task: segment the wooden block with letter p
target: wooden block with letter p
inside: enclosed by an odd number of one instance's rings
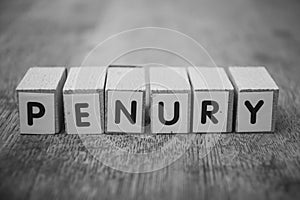
[[[232,128],[232,117],[233,107],[234,89],[224,69],[215,67],[189,67],[188,70],[191,83],[193,90],[193,104],[191,116],[193,120],[193,124],[192,131],[197,133],[198,132],[231,132]]]
[[[64,110],[65,116],[66,130],[68,134],[100,134],[104,132],[104,91],[105,79],[107,67],[72,67],[70,71],[63,90],[64,100]]]
[[[110,67],[108,69],[106,86],[105,91],[105,109],[106,113],[105,118],[105,133],[144,133],[145,117],[145,100],[146,90],[145,73],[143,68],[135,67]]]
[[[65,67],[34,67],[29,69],[19,84],[16,89],[18,97],[20,125],[20,134],[53,134],[58,133],[61,129],[63,125],[63,111],[62,88],[65,81],[67,73]]]
[[[151,103],[151,127],[152,133],[190,133],[190,115],[189,115],[191,107],[191,90],[189,82],[186,68],[174,67],[158,67],[150,67],[149,71],[149,75]]]
[[[277,106],[279,91],[278,87],[268,72],[265,67],[230,67],[229,70],[230,76],[235,88],[236,95],[235,129],[236,132],[270,132],[274,131],[275,127],[275,115]]]

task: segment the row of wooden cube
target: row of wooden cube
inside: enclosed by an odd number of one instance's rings
[[[52,134],[60,132],[64,125],[67,133],[72,134],[130,133],[145,133],[146,121],[149,121],[151,133],[170,133],[237,132],[273,132],[275,125],[275,115],[279,90],[276,84],[264,67],[230,67],[227,74],[223,68],[201,67],[193,67],[183,68],[154,66],[149,68],[117,66],[113,67],[74,67],[70,69],[68,75],[65,67],[38,67],[30,68],[17,87],[19,105],[20,127],[20,132],[26,134]]]

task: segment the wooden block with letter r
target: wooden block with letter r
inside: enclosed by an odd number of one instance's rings
[[[67,73],[65,67],[34,67],[29,69],[19,84],[16,89],[18,97],[19,114],[20,122],[20,134],[54,134],[59,132],[63,126],[63,111],[62,88],[65,81]]]
[[[66,130],[67,134],[100,134],[104,132],[104,89],[106,73],[107,67],[72,67],[70,71],[63,90],[64,100],[64,107]]]
[[[189,67],[188,70],[191,83],[193,90],[193,105],[192,109],[191,116],[193,123],[192,131],[196,133],[199,132],[232,132],[232,117],[233,107],[234,89],[224,69],[215,67]]]
[[[189,82],[186,68],[182,67],[164,67],[154,66],[149,68],[149,75],[151,103],[151,129],[152,133],[190,133],[190,120],[191,98],[191,90]]]
[[[235,125],[235,132],[273,132],[275,128],[275,115],[277,108],[278,97],[279,93],[279,89],[278,87],[268,72],[265,67],[230,67],[229,72],[230,76],[235,88],[235,105],[235,118],[236,116]]]
[[[137,67],[109,67],[108,69],[106,85],[105,92],[105,133],[144,133],[145,117],[145,100],[146,90],[145,73],[143,68]]]

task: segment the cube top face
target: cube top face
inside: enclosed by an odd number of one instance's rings
[[[219,91],[230,90],[234,90],[233,86],[230,81],[224,69],[223,68],[211,67],[196,67],[198,68],[193,67],[189,67],[188,69],[189,77],[190,77],[193,88],[196,91],[205,91],[209,90],[210,91],[215,90]]]
[[[232,77],[235,77],[232,79],[233,83],[238,91],[242,92],[243,91],[262,91],[275,90],[279,90],[279,89],[275,82],[272,78],[268,72],[265,67],[229,67],[229,71]]]
[[[151,131],[154,133],[190,133],[190,115],[189,115],[191,107],[191,88],[190,86],[186,68],[154,67],[149,67],[149,77],[151,97]]]
[[[187,72],[186,68],[182,67],[150,67],[149,69],[150,85],[150,89],[152,93],[169,93],[176,92],[180,93],[185,92],[190,92],[190,86],[187,74]]]
[[[16,89],[18,93],[19,92],[21,91],[23,92],[52,93],[56,92],[59,85],[61,85],[60,82],[62,78],[66,73],[66,68],[62,67],[34,67],[29,69],[19,84]]]
[[[105,89],[105,131],[108,133],[144,133],[145,103],[146,84],[145,77],[145,70],[142,68],[125,68],[113,67],[108,69],[106,86]]]
[[[72,67],[69,72],[67,80],[64,86],[63,91],[64,94],[85,93],[95,93],[95,92],[104,90],[105,80],[106,75],[107,67]]]
[[[112,90],[131,91],[145,91],[146,86],[145,83],[145,70],[142,68],[131,68],[115,67],[112,67],[108,68],[106,87],[106,90]]]
[[[64,107],[66,130],[67,134],[99,134],[103,133],[104,125],[104,95],[105,79],[106,75],[107,67],[98,67],[72,67],[69,72],[69,74],[63,89],[64,97]]]
[[[29,69],[21,81],[16,89],[18,94],[19,111],[20,123],[20,132],[23,134],[51,134],[58,133],[61,129],[63,122],[62,120],[63,116],[62,112],[63,108],[62,103],[62,88],[66,78],[66,69],[63,67],[35,67]]]
[[[233,86],[230,81],[224,69],[223,68],[209,67],[189,67],[188,71],[192,87],[194,96],[192,115],[193,124],[192,131],[197,133],[210,132],[230,132],[232,129],[233,94],[234,90]]]
[[[268,72],[264,67],[230,67],[229,70],[232,81],[235,87],[236,93],[235,97],[236,101],[236,109],[235,116],[236,114],[235,129],[236,132],[273,132],[275,128],[275,115],[277,106],[279,91],[278,87]]]

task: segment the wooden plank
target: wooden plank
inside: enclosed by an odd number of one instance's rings
[[[223,68],[207,67],[189,67],[188,70],[189,76],[193,90],[193,105],[191,114],[192,124],[192,131],[196,133],[199,132],[232,132],[232,121],[233,105],[234,89],[224,69]]]
[[[145,73],[143,68],[132,68],[114,67],[112,68],[108,68],[107,79],[105,90],[105,132],[110,133],[144,133],[145,105],[146,86],[145,77]]]
[[[276,114],[279,91],[278,87],[268,72],[264,67],[230,67],[229,70],[231,79],[235,87],[236,97],[236,110],[235,115],[236,119],[235,124],[235,128],[236,132],[271,132],[275,130],[275,118]]]
[[[64,105],[66,132],[69,134],[99,134],[104,132],[104,90],[106,73],[107,67],[74,67],[71,68],[67,79],[63,89],[64,99]]]
[[[152,133],[190,133],[190,122],[191,100],[191,90],[186,69],[185,68],[165,67],[155,67],[151,66],[149,70],[149,75],[151,106],[151,129]]]
[[[299,99],[300,95],[299,88],[299,28],[298,23],[300,15],[298,1],[276,1],[271,4],[267,1],[204,1],[195,1],[188,3],[177,1],[161,1],[157,3],[150,1],[134,1],[135,10],[131,4],[121,1],[68,1],[5,1],[1,6],[1,22],[0,113],[0,196],[10,199],[96,199],[100,197],[104,199],[183,199],[187,197],[194,199],[296,199],[299,194],[300,169],[299,163]],[[207,149],[207,156],[201,158],[202,146],[208,142],[203,138],[214,134],[197,134],[194,143],[183,156],[171,165],[158,171],[140,174],[130,174],[110,168],[91,155],[77,135],[19,135],[18,110],[14,91],[19,81],[30,66],[38,64],[62,64],[79,65],[89,50],[101,41],[120,31],[128,29],[131,24],[146,24],[174,29],[186,33],[205,46],[216,62],[226,66],[235,63],[243,64],[248,63],[266,65],[280,88],[279,106],[275,134],[221,134],[219,140],[210,153]],[[143,35],[135,35],[117,41],[115,46],[109,46],[105,49],[109,54],[115,47],[127,49],[139,39],[144,39]],[[121,63],[142,63],[149,60],[153,63],[152,52],[146,55],[143,51],[139,56],[133,55],[140,62],[135,62],[126,55]],[[178,62],[163,53],[159,63]],[[191,51],[187,43],[179,43],[185,53],[199,54]],[[119,136],[120,146],[132,144],[131,140]],[[155,143],[160,145],[167,138],[157,134]],[[140,146],[149,146],[149,139],[137,143],[135,151]],[[173,46],[173,40],[165,36],[164,40]],[[154,35],[152,39],[156,41],[158,36]],[[94,136],[101,138],[105,134]],[[100,146],[98,151],[105,151]],[[207,63],[195,63],[201,65]]]
[[[66,69],[63,67],[48,67],[50,68],[42,67],[35,67],[29,69],[19,84],[16,89],[18,96],[19,109],[20,125],[20,133],[25,134],[51,134],[58,133],[61,129],[63,123],[63,119],[62,90],[63,85],[66,79]]]

